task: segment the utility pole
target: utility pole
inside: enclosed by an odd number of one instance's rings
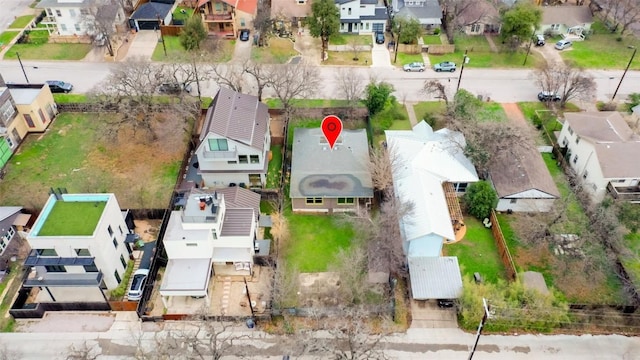
[[[16,52],[16,55],[18,59],[20,66],[24,75],[25,79],[28,85],[30,83],[25,70],[22,62],[18,52]]]
[[[479,326],[477,330],[476,339],[473,347],[469,356],[468,360],[472,360],[474,354],[478,344],[480,338],[481,332],[487,319],[490,317],[489,310],[486,299],[484,297],[483,299],[484,315],[480,322]]]
[[[625,69],[618,85],[611,99],[612,102],[616,96],[618,91],[627,72],[636,54],[637,50],[637,48],[633,46],[628,46],[629,49],[633,49],[633,52],[631,57]]]
[[[459,90],[462,77],[465,64],[467,62],[468,56],[467,58],[467,53],[468,49],[465,49],[465,54],[464,52],[463,60],[461,68],[460,74],[457,85],[456,89],[456,93]]]
[[[167,53],[166,46],[162,32],[160,27],[162,23],[161,19],[159,14],[157,14],[158,26],[158,31],[160,31],[160,37],[163,47],[165,58],[167,55]]]
[[[402,22],[399,22],[398,26],[397,39],[395,39],[395,50],[394,61],[394,65],[397,61],[397,57],[399,45],[400,33],[401,35]]]
[[[534,29],[531,36],[530,41],[525,58],[523,64],[523,66],[525,66],[528,58],[533,41],[533,38],[535,34],[535,27]]]

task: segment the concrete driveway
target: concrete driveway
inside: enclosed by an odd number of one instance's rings
[[[156,30],[141,30],[137,32],[133,38],[129,40],[131,43],[128,50],[126,56],[122,59],[125,60],[132,58],[143,58],[147,60],[150,60],[152,56],[155,49],[159,42],[158,40],[159,34]]]
[[[537,47],[532,48],[541,54],[547,63],[547,64],[556,63],[564,63],[559,51],[554,48],[555,43],[549,42],[544,45],[545,46]],[[571,48],[562,51],[571,51]]]
[[[241,41],[238,39],[235,44],[234,51],[232,58],[232,62],[241,63],[251,58],[251,52],[252,46],[253,34],[251,34],[249,41]]]
[[[387,48],[386,44],[374,44],[372,50],[372,63],[371,67],[383,67],[392,68],[390,57],[390,53]]]

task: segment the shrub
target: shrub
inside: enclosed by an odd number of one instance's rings
[[[435,28],[433,32],[434,35],[439,35],[441,31],[440,28]]]
[[[470,214],[481,220],[490,216],[491,210],[495,208],[498,202],[498,197],[495,191],[487,181],[479,181],[472,184],[468,187],[463,199],[465,206]]]
[[[606,102],[598,101],[596,105],[598,110],[601,111],[615,111],[617,108],[617,103],[613,102]]]
[[[428,124],[432,127],[434,127],[437,121],[437,117],[436,116],[433,112],[428,111],[423,115],[422,119]]]

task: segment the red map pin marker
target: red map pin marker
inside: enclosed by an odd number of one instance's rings
[[[332,150],[334,146],[341,133],[343,126],[341,119],[333,115],[329,115],[323,119],[321,124],[321,128],[326,139]]]

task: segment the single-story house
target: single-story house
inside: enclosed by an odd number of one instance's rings
[[[465,34],[470,35],[495,34],[499,34],[502,26],[499,11],[498,12],[499,6],[495,1],[484,0],[482,1],[472,1],[455,19],[457,26],[464,30]]]
[[[536,34],[544,34],[549,32],[555,35],[572,35],[578,38],[583,38],[583,34],[589,31],[593,22],[593,16],[588,6],[580,6],[564,5],[562,6],[547,6],[542,8],[543,14],[540,27],[536,30]]]

